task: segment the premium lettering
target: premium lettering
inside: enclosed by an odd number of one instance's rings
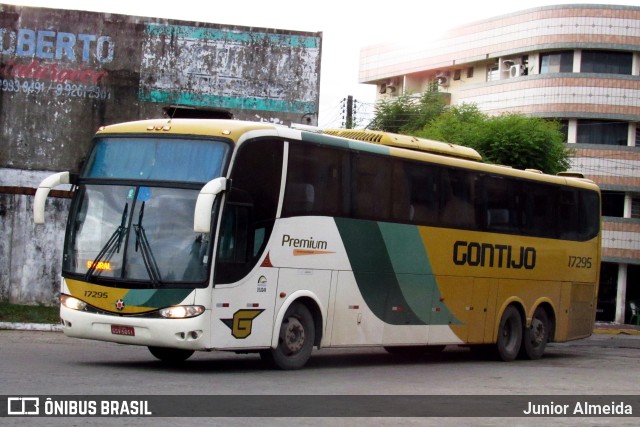
[[[325,241],[317,241],[312,238],[306,239],[294,238],[289,235],[285,234],[282,239],[282,243],[281,243],[283,247],[288,247],[309,249],[313,249],[326,250],[329,244]]]
[[[474,267],[489,267],[513,269],[525,269],[530,270],[535,268],[536,260],[536,249],[532,247],[514,247],[510,245],[473,242],[456,241],[453,246],[453,261],[455,265],[468,265]]]

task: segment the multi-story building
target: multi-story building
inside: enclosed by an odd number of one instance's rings
[[[441,92],[447,93],[451,104],[473,103],[490,116],[512,112],[563,121],[568,143],[573,150],[572,170],[579,171],[600,185],[603,196],[603,252],[597,320],[629,324],[635,302],[640,302],[640,159],[639,136],[640,105],[640,7],[600,5],[560,5],[530,9],[473,23],[454,29],[439,40],[418,46],[378,45],[364,48],[361,52],[359,82],[378,85],[378,100],[406,93],[422,93],[436,81]]]

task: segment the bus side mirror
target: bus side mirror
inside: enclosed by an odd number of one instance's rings
[[[194,214],[194,231],[200,233],[210,233],[211,215],[212,207],[216,196],[222,192],[228,189],[228,185],[229,181],[223,177],[219,177],[208,182],[200,191],[197,198]]]
[[[67,171],[54,174],[44,179],[40,184],[34,196],[34,204],[33,208],[34,222],[36,224],[44,224],[45,220],[45,206],[46,200],[51,189],[63,184],[70,184],[70,173]]]

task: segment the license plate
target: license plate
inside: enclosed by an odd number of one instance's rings
[[[135,336],[135,331],[134,327],[130,326],[120,325],[111,325],[111,330],[112,334],[118,335]]]

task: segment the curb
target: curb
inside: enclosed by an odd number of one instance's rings
[[[640,335],[640,331],[639,330],[631,329],[594,329],[593,333],[596,334],[600,334],[621,335],[636,335],[636,336]]]
[[[614,323],[596,322],[593,333],[598,334],[625,335],[640,335],[640,325],[636,326],[637,325]]]
[[[62,326],[58,324],[25,323],[0,322],[0,330],[11,330],[32,331],[55,332],[62,332]]]

